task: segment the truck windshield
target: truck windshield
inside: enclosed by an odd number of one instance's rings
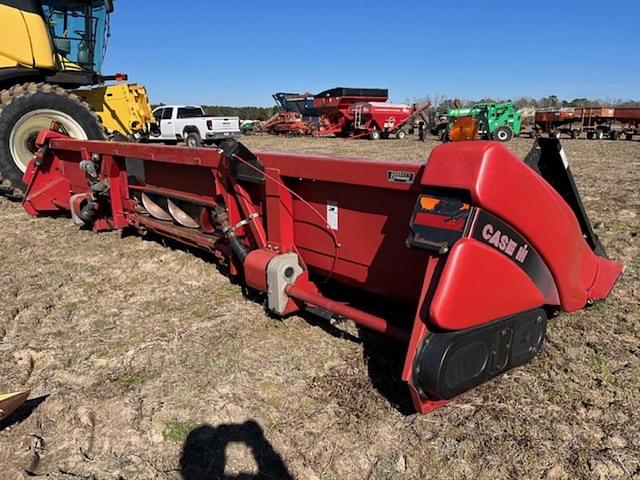
[[[82,70],[100,73],[105,55],[109,30],[109,15],[104,2],[57,0],[44,0],[42,4],[45,17],[49,26],[55,49],[63,66],[63,70]]]
[[[197,107],[182,107],[178,109],[177,118],[180,119],[192,118],[203,117],[204,115],[202,109]]]

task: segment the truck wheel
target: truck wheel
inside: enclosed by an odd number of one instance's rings
[[[202,146],[202,141],[200,135],[196,132],[187,132],[184,136],[184,140],[187,147],[193,148],[197,148]]]
[[[532,130],[529,132],[529,136],[531,139],[535,139],[537,136],[537,132],[536,130]]]
[[[376,140],[380,139],[380,132],[377,130],[372,130],[369,134],[369,138],[372,140]]]
[[[579,138],[580,134],[580,131],[578,130],[572,130],[570,135],[572,139],[576,139]]]
[[[588,132],[587,133],[587,139],[593,139],[594,137],[594,132],[590,131]]]
[[[611,130],[609,133],[609,137],[610,139],[615,141],[616,140],[619,138],[619,132],[616,130]]]
[[[630,141],[633,139],[633,134],[625,134],[625,140]]]
[[[510,141],[513,137],[513,132],[512,128],[507,125],[503,125],[496,130],[494,134],[494,138],[499,141],[502,142],[506,142]]]
[[[105,139],[105,133],[98,116],[77,96],[59,87],[42,83],[29,83],[12,86],[9,90],[0,91],[0,175],[9,180],[14,188],[23,191],[25,187],[22,178],[30,160],[37,151],[35,141],[40,130],[51,128],[54,123],[59,130],[76,139]]]
[[[549,132],[549,138],[554,138],[559,139],[560,137],[560,132],[554,130]]]
[[[406,136],[406,132],[402,129],[397,132],[396,133],[395,135],[397,139],[404,139]]]

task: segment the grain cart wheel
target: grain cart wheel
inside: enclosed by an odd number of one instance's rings
[[[497,129],[494,135],[495,139],[501,142],[506,142],[510,141],[513,137],[513,132],[512,128],[506,125],[503,125]]]
[[[397,132],[396,133],[395,135],[397,139],[404,139],[406,136],[406,132],[402,129]]]
[[[59,87],[41,83],[30,83],[14,86],[0,93],[0,173],[9,180],[14,188],[23,191],[25,187],[22,178],[29,162],[37,150],[35,142],[38,134],[41,130],[54,126],[62,132],[76,139],[105,139],[105,134],[99,118],[79,97]]]
[[[369,134],[369,138],[372,140],[377,140],[381,138],[381,135],[379,131],[377,130],[372,130]]]
[[[200,135],[196,132],[191,131],[193,132],[186,132],[184,136],[185,145],[191,148],[197,148],[202,146],[202,141]]]

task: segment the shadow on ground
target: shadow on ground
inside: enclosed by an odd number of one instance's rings
[[[48,398],[48,395],[44,395],[39,397],[27,400],[12,414],[0,422],[0,432],[8,428],[23,422],[36,410],[36,408]]]
[[[224,480],[246,480],[268,478],[283,480],[293,479],[282,458],[265,437],[264,432],[260,425],[253,419],[240,424],[223,424],[216,427],[206,424],[200,425],[192,430],[185,441],[180,459],[180,472],[184,480],[201,480],[214,478]],[[257,473],[240,473],[236,475],[225,474],[225,469],[229,461],[226,450],[230,443],[240,443],[249,448],[257,466]]]

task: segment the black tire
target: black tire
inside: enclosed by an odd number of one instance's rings
[[[192,131],[190,132],[186,132],[184,135],[184,141],[187,147],[193,148],[197,148],[202,146],[202,140],[198,132],[194,132]]]
[[[0,92],[0,175],[9,180],[14,188],[24,191],[25,186],[22,180],[23,170],[28,162],[29,158],[14,158],[10,144],[13,143],[13,151],[21,151],[35,153],[35,136],[39,130],[30,133],[30,126],[25,123],[27,118],[41,122],[51,121],[45,112],[41,115],[33,112],[48,111],[64,115],[64,118],[69,118],[75,123],[74,127],[82,131],[88,140],[105,139],[105,133],[98,116],[77,96],[53,85],[41,83],[28,83],[13,86],[9,89]],[[23,126],[17,126],[22,122]]]
[[[537,137],[537,132],[535,130],[531,130],[529,133],[529,138],[534,139]]]
[[[381,138],[381,136],[380,131],[376,130],[372,130],[369,134],[369,139],[373,140],[377,140]]]
[[[630,141],[633,139],[633,134],[625,134],[625,140]]]
[[[510,141],[513,137],[514,133],[511,127],[507,125],[503,125],[496,130],[494,134],[494,139],[503,143]]]
[[[614,140],[618,140],[619,136],[619,132],[616,130],[611,130],[609,133],[609,139]]]
[[[575,139],[579,138],[580,134],[580,131],[578,130],[572,130],[570,135],[572,139]]]
[[[591,139],[590,140],[595,138],[595,136],[594,132],[590,131],[588,132],[587,133],[587,139]]]
[[[396,138],[396,139],[400,139],[400,140],[405,138],[406,136],[406,132],[403,130],[401,129],[395,134]]]

